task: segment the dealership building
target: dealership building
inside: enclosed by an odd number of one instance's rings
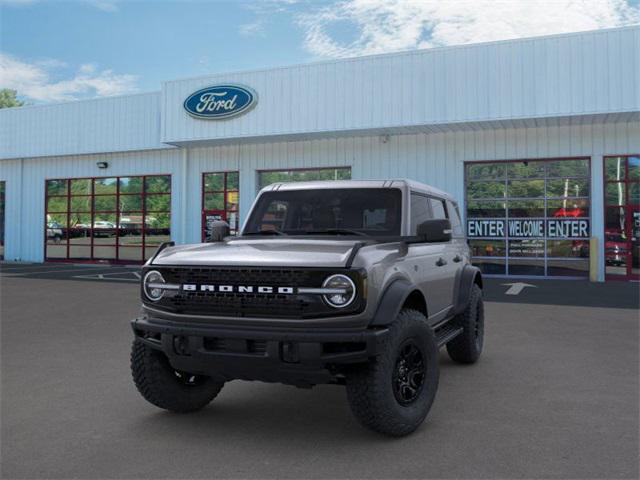
[[[326,179],[411,179],[433,185],[457,197],[475,263],[487,274],[517,277],[554,277],[634,280],[640,277],[640,26],[616,29],[396,53],[261,70],[223,73],[165,82],[157,92],[0,110],[0,203],[2,250],[5,261],[42,261],[140,263],[150,256],[161,242],[192,243],[202,241],[212,220],[222,218],[237,232],[260,188],[274,182]]]

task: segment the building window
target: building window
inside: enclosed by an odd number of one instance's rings
[[[150,257],[161,243],[170,240],[171,190],[171,177],[167,175],[147,176],[46,180],[46,214],[45,259],[50,260],[76,260],[122,262],[142,262]]]
[[[258,190],[273,183],[279,183],[326,180],[351,180],[351,167],[333,167],[331,168],[307,169],[275,170],[258,171]]]
[[[466,163],[465,171],[467,235],[474,263],[486,274],[536,276],[565,276],[586,277],[589,272],[590,204],[590,166],[588,158],[480,163]]]
[[[604,209],[605,229],[604,233],[605,271],[608,279],[640,279],[640,155],[633,156],[613,156],[604,158]]]
[[[214,220],[223,220],[229,223],[230,229],[232,234],[236,234],[240,224],[239,215],[239,172],[223,172],[203,173],[202,222],[202,240],[205,241],[209,236],[208,229]]]
[[[4,251],[5,229],[5,182],[0,180],[0,260],[4,259]]]

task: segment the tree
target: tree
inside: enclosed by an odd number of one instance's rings
[[[24,102],[17,99],[17,94],[16,90],[8,89],[0,89],[0,109],[3,108],[19,107],[25,104]]]

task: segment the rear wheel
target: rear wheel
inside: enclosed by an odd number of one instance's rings
[[[439,371],[437,354],[438,350],[433,330],[429,326],[423,314],[415,310],[403,309],[390,327],[384,350],[376,359],[350,373],[346,378],[347,394],[352,411],[361,424],[375,431],[394,436],[408,435],[419,427],[430,410],[438,387]]]
[[[447,344],[447,350],[451,359],[459,363],[470,364],[475,363],[479,358],[482,352],[484,340],[484,309],[482,295],[482,291],[478,285],[474,283],[471,290],[469,302],[464,312],[457,317],[455,321],[463,328],[463,332]]]
[[[150,347],[139,341],[133,341],[131,357],[131,369],[134,382],[138,390],[147,401],[156,406],[173,412],[184,413],[200,410],[212,401],[222,389],[224,382],[215,381],[209,377],[175,370],[170,364],[166,356],[161,352]]]

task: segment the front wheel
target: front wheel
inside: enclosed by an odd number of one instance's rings
[[[133,341],[131,357],[131,369],[134,382],[138,390],[147,401],[160,408],[179,413],[187,413],[202,409],[214,399],[223,387],[224,382],[218,382],[209,377],[178,371],[173,368],[164,354],[138,341]]]
[[[439,380],[438,349],[434,334],[423,314],[412,309],[403,309],[392,324],[382,353],[368,364],[358,368],[346,376],[347,394],[351,409],[358,421],[366,427],[378,432],[394,436],[403,436],[411,433],[421,425],[429,411],[435,398]]]

